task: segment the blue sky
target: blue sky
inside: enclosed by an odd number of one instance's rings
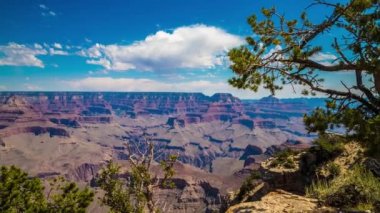
[[[225,55],[227,50],[244,43],[244,37],[252,34],[245,18],[252,14],[260,14],[261,8],[275,6],[290,18],[293,18],[314,1],[286,0],[187,0],[101,0],[47,0],[43,1],[21,0],[0,0],[0,90],[45,91],[168,91],[201,92],[211,95],[216,92],[229,92],[242,98],[256,98],[268,95],[268,92],[261,90],[256,94],[246,91],[239,91],[228,86],[227,81],[233,74],[228,67],[228,60]],[[310,12],[309,17],[315,21],[322,20],[328,11],[325,7],[314,7]],[[282,97],[298,97],[301,93],[295,94],[286,89],[277,96]],[[346,74],[325,76],[329,79],[343,78],[352,81]]]

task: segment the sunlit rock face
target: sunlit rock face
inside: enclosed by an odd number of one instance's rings
[[[114,146],[110,141],[127,142],[140,140],[142,131],[147,132],[160,150],[167,154],[175,152],[179,154],[179,159],[184,162],[202,168],[211,168],[214,160],[221,157],[229,157],[244,160],[250,156],[261,155],[274,145],[280,145],[289,141],[302,141],[295,145],[304,146],[313,138],[304,131],[301,119],[303,114],[313,108],[307,104],[307,100],[281,100],[271,96],[259,100],[243,101],[227,93],[218,93],[211,96],[206,96],[200,93],[133,92],[129,93],[109,92],[1,92],[0,97],[0,136],[5,137],[25,133],[31,133],[36,136],[46,134],[52,137],[73,137],[77,140],[98,143],[106,147],[121,147],[118,145]],[[96,128],[113,129],[101,137],[91,131]],[[118,150],[119,159],[126,154]]]
[[[144,93],[80,92],[0,92],[0,164],[17,165],[32,174],[44,178],[53,177],[59,175],[78,182],[92,183],[98,171],[107,161],[114,160],[126,164],[130,154],[126,146],[132,145],[132,152],[137,154],[147,149],[144,139],[152,141],[155,146],[155,160],[158,162],[173,154],[178,156],[179,164],[175,190],[159,190],[157,193],[172,200],[171,205],[177,209],[195,211],[201,209],[219,209],[223,204],[223,196],[230,190],[237,189],[251,168],[256,168],[276,150],[284,147],[304,148],[309,146],[313,136],[307,134],[302,123],[302,116],[313,108],[306,99],[285,100],[268,97],[261,100],[241,100],[229,94],[223,93],[207,96],[200,93]]]

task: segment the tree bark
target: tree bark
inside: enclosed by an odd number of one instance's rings
[[[375,88],[378,94],[380,94],[380,70],[378,70],[374,72],[373,77],[374,75],[374,80]]]
[[[146,191],[147,202],[147,206],[149,210],[150,213],[155,213],[155,206],[153,200],[153,189],[152,185],[148,185],[146,188],[147,192]]]

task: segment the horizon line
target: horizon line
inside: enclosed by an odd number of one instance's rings
[[[232,96],[241,100],[259,100],[266,97],[273,97],[279,99],[326,99],[326,97],[306,97],[302,96],[285,98],[280,98],[273,95],[262,96],[261,98],[251,98],[253,99],[245,98],[239,98],[228,92],[219,92],[215,93],[212,95],[207,95],[202,92],[180,92],[176,91],[172,92],[168,91],[67,91],[61,90],[57,91],[51,90],[39,90],[33,91],[17,90],[11,91],[13,90],[2,90],[4,91],[0,91],[0,95],[2,93],[162,93],[191,94],[201,94],[208,97],[211,97],[217,94],[228,94]]]

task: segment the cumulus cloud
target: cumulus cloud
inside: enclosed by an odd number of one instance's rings
[[[59,43],[55,43],[54,42],[53,47],[58,49],[62,49],[62,45]]]
[[[43,46],[37,43],[35,43],[34,46],[35,49],[43,49]]]
[[[234,88],[224,81],[215,82],[204,80],[198,80],[183,82],[165,82],[149,79],[122,78],[100,77],[89,77],[87,78],[61,82],[65,89],[70,88],[70,90],[79,91],[109,91],[130,92],[134,91],[139,92],[200,92],[209,95],[213,95],[215,93],[230,93],[241,98],[250,99],[259,98],[271,94],[266,90],[261,89],[258,93],[246,90],[239,90]],[[278,92],[277,97],[286,98],[300,96],[301,86],[296,86],[295,90],[300,92],[296,95],[290,87],[286,86],[283,90]]]
[[[2,57],[0,57],[0,65],[19,66],[32,66],[39,67],[43,68],[44,66],[43,62],[35,56],[40,55],[47,55],[47,50],[43,49],[41,45],[37,44],[34,45],[34,47],[28,47],[25,45],[23,45],[15,43],[9,43],[8,45],[0,46],[0,53],[2,53],[5,55]]]
[[[11,42],[6,45],[0,45],[0,66],[4,65],[13,66],[31,66],[44,68],[44,63],[36,56],[41,55],[69,55],[68,52],[61,49],[63,47],[59,43],[55,43],[51,46],[45,43],[43,45],[36,43],[32,45],[27,45],[15,43]]]
[[[67,55],[70,54],[66,51],[61,50],[59,49],[49,48],[49,54],[52,55]]]
[[[3,85],[0,85],[0,91],[8,89],[7,88],[7,87]]]
[[[228,33],[222,29],[215,27],[203,25],[193,25],[176,28],[171,32],[159,31],[152,35],[147,36],[145,40],[139,41],[129,45],[110,45],[96,44],[88,49],[80,51],[78,54],[82,56],[88,57],[87,63],[101,65],[107,70],[124,71],[133,69],[146,71],[155,70],[183,68],[211,68],[223,64],[225,58],[225,54],[228,49],[241,45],[244,41],[241,37]]]
[[[337,63],[337,57],[335,55],[328,53],[324,53],[320,52],[311,56],[310,59],[314,61],[318,62],[326,66],[329,66]]]

